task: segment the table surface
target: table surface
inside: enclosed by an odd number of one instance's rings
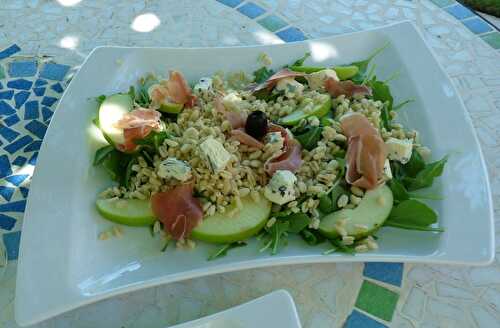
[[[493,192],[496,226],[500,227],[499,213],[500,201],[500,34],[471,12],[450,0],[373,0],[253,0],[183,0],[132,0],[117,6],[116,1],[64,0],[8,0],[0,5],[0,84],[22,75],[29,81],[43,76],[47,82],[47,94],[42,97],[41,87],[32,89],[25,100],[21,90],[13,96],[0,90],[0,99],[16,108],[30,97],[23,110],[28,111],[28,102],[41,102],[43,119],[47,123],[55,101],[65,85],[63,77],[67,79],[94,47],[102,45],[153,46],[172,46],[176,47],[265,44],[295,41],[366,29],[402,20],[414,20],[458,89],[473,120],[487,163]],[[324,264],[269,268],[224,274],[156,287],[117,297],[84,307],[41,323],[38,327],[163,327],[211,314],[281,288],[288,290],[294,298],[304,327],[380,327],[495,327],[500,325],[500,264],[498,259],[488,267],[464,267],[400,264]],[[18,175],[3,172],[4,166],[1,162],[0,203],[10,204],[0,211],[13,213],[0,214],[0,230],[11,259],[0,282],[0,327],[17,327],[13,319],[16,263],[16,246],[22,222],[22,212],[12,204],[22,204],[28,189],[30,171],[21,181]],[[15,169],[19,158],[13,155],[17,136],[5,134],[3,124],[16,128],[18,123],[2,118],[1,140],[0,161],[7,159]],[[30,139],[36,151],[38,134],[26,127],[35,137]],[[29,63],[34,61],[41,71],[36,75]],[[45,65],[51,60],[62,65]],[[1,50],[15,43],[21,48],[13,47]],[[28,62],[16,66],[10,62]],[[32,158],[22,157],[31,164]]]

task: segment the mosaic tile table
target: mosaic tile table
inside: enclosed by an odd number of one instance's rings
[[[67,0],[49,1],[27,0],[8,0],[0,4],[0,230],[9,261],[0,284],[0,327],[17,327],[13,318],[13,305],[17,251],[29,182],[47,125],[68,79],[92,48],[101,45],[162,46],[203,46],[282,43],[365,29],[407,19],[415,21],[462,95],[477,130],[487,162],[493,189],[497,221],[500,226],[500,79],[500,33],[469,10],[451,0],[416,1],[394,0],[336,0],[282,0],[128,1],[126,5],[116,6],[114,1]],[[500,327],[500,266],[498,258],[491,266],[481,268],[373,263],[369,264],[328,264],[272,268],[225,274],[167,285],[122,296],[82,308],[42,323],[38,327],[162,327],[216,312],[251,299],[278,288],[288,289],[295,298],[304,327]]]

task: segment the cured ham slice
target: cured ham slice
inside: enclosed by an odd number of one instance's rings
[[[180,240],[189,237],[191,232],[201,221],[203,216],[203,212],[201,204],[199,200],[193,197],[193,183],[179,185],[167,191],[154,194],[151,199],[151,203],[153,212],[163,224],[166,232],[176,240]]]
[[[235,129],[231,131],[231,135],[242,144],[259,149],[262,149],[265,145],[259,141],[245,132],[244,128],[238,128],[240,129]]]
[[[170,71],[169,79],[165,81],[161,81],[159,85],[153,88],[151,92],[151,96],[152,104],[154,107],[158,106],[163,103],[171,103],[184,105],[184,106],[189,108],[193,107],[196,101],[196,96],[193,95],[191,89],[186,81],[180,72],[176,71]]]
[[[225,119],[229,121],[233,129],[237,129],[241,128],[245,126],[246,118],[247,118],[246,114],[243,113],[230,111],[225,108],[222,102],[222,98],[220,97],[216,97],[214,101],[214,106],[217,112],[221,113],[224,115]]]
[[[284,68],[271,76],[264,82],[253,86],[251,89],[253,92],[265,89],[271,90],[279,81],[285,78],[296,77],[305,76],[305,74],[304,73],[292,71],[286,68]]]
[[[264,169],[268,174],[272,176],[277,170],[288,170],[294,172],[298,170],[302,163],[301,154],[301,146],[295,139],[291,138],[289,134],[286,129],[278,125],[271,124],[269,128],[269,132],[280,132],[284,139],[282,151],[274,156],[270,158],[266,161],[264,165]]]
[[[368,86],[362,85],[358,85],[349,80],[343,81],[339,81],[332,78],[328,78],[325,82],[325,88],[329,94],[335,97],[342,95],[349,97],[356,95],[371,95],[372,90]]]
[[[382,181],[383,169],[387,153],[384,141],[381,138],[379,132],[375,129],[364,115],[357,113],[352,113],[342,117],[340,121],[342,130],[348,138],[348,148],[346,156],[347,164],[346,181],[355,186],[367,189],[373,189],[379,185]]]
[[[152,130],[156,130],[160,128],[160,120],[161,114],[155,110],[140,108],[125,114],[116,124],[117,128],[123,129],[123,131],[125,142],[116,146],[120,151],[129,152],[134,151],[137,146],[134,141],[145,138]]]

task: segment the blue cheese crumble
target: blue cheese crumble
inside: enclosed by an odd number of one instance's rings
[[[200,144],[199,148],[201,152],[201,156],[206,160],[207,165],[214,174],[223,170],[231,159],[231,155],[224,147],[220,142],[216,140],[211,136],[204,141]]]
[[[395,160],[400,162],[403,164],[405,164],[411,159],[413,143],[411,139],[398,139],[390,137],[386,141],[385,143],[387,147],[388,155],[389,160]]]
[[[296,177],[291,171],[285,170],[277,170],[274,174],[268,184],[264,189],[264,196],[270,201],[279,205],[282,205],[291,201],[293,201],[296,197],[294,186],[297,181]]]
[[[189,180],[191,177],[191,167],[185,161],[179,160],[174,157],[169,157],[160,163],[157,170],[157,175],[162,178],[174,178],[182,182]]]

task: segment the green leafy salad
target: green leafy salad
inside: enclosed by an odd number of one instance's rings
[[[243,72],[218,72],[195,81],[186,81],[181,72],[171,71],[166,78],[148,74],[126,92],[99,96],[97,115],[93,123],[98,127],[108,144],[95,152],[94,165],[105,169],[114,183],[99,194],[95,205],[103,218],[128,226],[149,226],[153,235],[165,241],[164,252],[174,241],[179,248],[193,248],[199,242],[221,245],[213,254],[207,254],[209,261],[226,255],[231,249],[246,246],[248,238],[256,238],[262,244],[256,252],[276,254],[286,246],[289,238],[302,239],[305,247],[322,244],[324,254],[339,252],[351,254],[379,249],[377,232],[385,227],[415,230],[425,233],[438,233],[444,230],[438,226],[438,214],[425,202],[440,199],[426,191],[443,172],[448,157],[431,162],[431,150],[421,144],[420,134],[397,121],[397,116],[411,100],[395,103],[388,83],[398,75],[388,80],[378,80],[372,60],[382,52],[381,47],[365,60],[343,65],[320,67],[308,65],[309,53],[282,68],[272,67],[272,60],[264,54],[258,58],[264,65],[248,76]]]

